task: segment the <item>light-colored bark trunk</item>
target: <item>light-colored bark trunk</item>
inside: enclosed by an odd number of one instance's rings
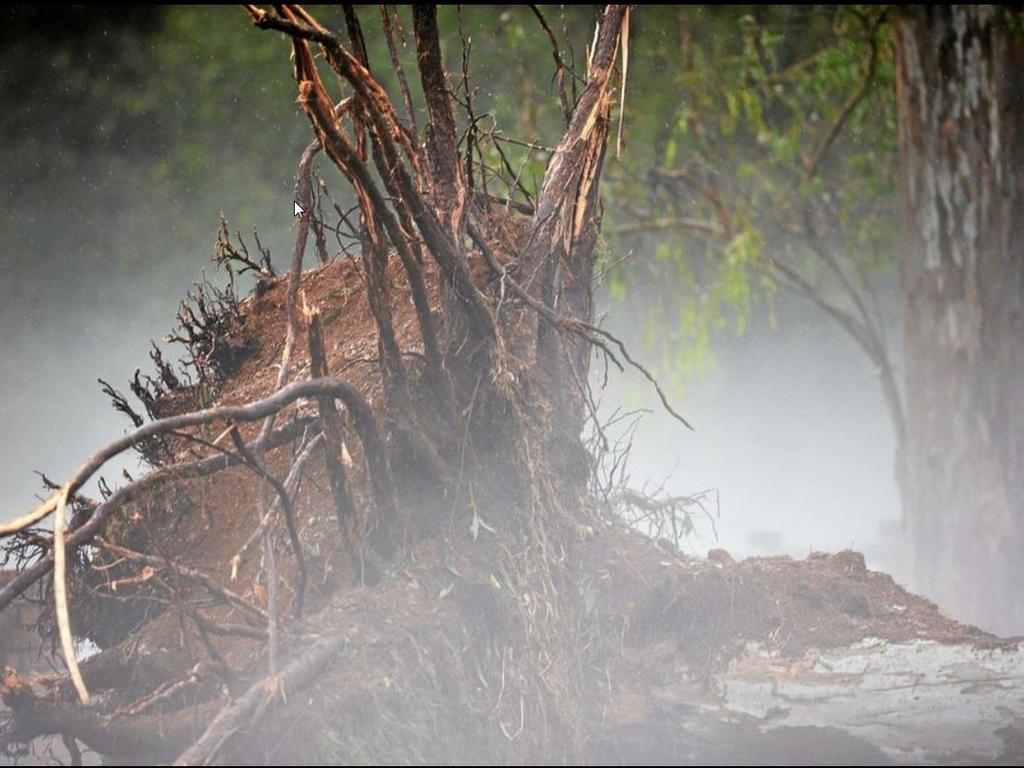
[[[965,644],[947,645],[930,640],[895,643],[869,638],[852,646],[824,651],[812,651],[794,662],[754,649],[711,680],[711,694],[704,694],[702,712],[715,727],[736,732],[734,760],[740,764],[773,762],[876,764],[883,762],[925,764],[1016,762],[1020,757],[1021,690],[1024,685],[1024,654],[1016,647],[985,649]]]
[[[915,586],[959,618],[1005,634],[1024,632],[1024,359],[1024,224],[1021,189],[1024,151],[1024,81],[1020,76],[1024,45],[1011,12],[984,6],[922,6],[899,11],[896,19],[901,143],[903,159],[907,234],[904,275],[906,440],[900,458],[900,477]]]

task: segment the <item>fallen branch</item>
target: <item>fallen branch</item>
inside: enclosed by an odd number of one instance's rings
[[[66,546],[64,527],[66,505],[68,497],[68,487],[66,484],[59,492],[54,515],[53,532],[54,594],[55,614],[62,652],[72,681],[83,705],[89,703],[89,695],[77,661],[77,654],[69,616],[67,585]]]
[[[167,714],[109,719],[79,706],[62,704],[36,696],[26,682],[8,667],[0,676],[0,698],[11,711],[13,716],[4,736],[5,741],[27,743],[39,736],[51,734],[67,734],[81,741],[97,752],[128,761],[150,760],[154,754],[168,756],[179,751],[194,740],[201,724],[213,717],[221,704],[213,702]]]
[[[387,459],[377,430],[373,412],[360,392],[346,381],[335,378],[326,377],[296,382],[263,399],[244,405],[229,405],[200,410],[153,421],[107,445],[84,463],[66,484],[68,497],[78,491],[107,461],[148,438],[174,431],[216,422],[253,422],[276,413],[298,399],[328,395],[343,400],[353,414],[355,426],[361,437],[373,445],[374,459]]]
[[[324,668],[346,645],[347,639],[343,637],[334,637],[317,642],[310,651],[289,663],[277,676],[264,679],[255,684],[242,696],[233,703],[219,712],[200,739],[178,757],[174,764],[179,766],[210,765],[228,740],[244,729],[254,727],[273,705],[306,686],[323,673]]]
[[[60,497],[60,493],[55,493],[31,512],[30,512],[4,524],[0,524],[0,538],[28,529],[47,517],[54,512]]]

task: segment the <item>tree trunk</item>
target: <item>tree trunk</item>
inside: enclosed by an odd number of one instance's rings
[[[900,460],[901,487],[916,586],[958,617],[1000,632],[1024,632],[1024,605],[1018,589],[1024,574],[1024,311],[1024,255],[1021,251],[1024,94],[1019,68],[1024,62],[1024,39],[1014,27],[1020,18],[990,6],[922,7],[901,10],[897,19],[898,84],[908,247],[904,266],[906,437]]]

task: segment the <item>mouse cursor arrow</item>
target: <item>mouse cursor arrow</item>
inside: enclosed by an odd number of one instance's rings
[[[294,205],[294,209],[293,213],[294,217],[300,218],[304,215],[305,211],[303,207],[296,201],[293,201]]]

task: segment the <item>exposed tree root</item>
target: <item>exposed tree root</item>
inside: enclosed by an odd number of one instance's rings
[[[182,652],[149,691],[110,688],[96,709],[77,709],[66,701],[66,680],[52,697],[37,697],[14,675],[5,686],[20,734],[59,730],[117,758],[183,752],[183,765],[215,760],[236,733],[324,671],[344,641],[324,639],[305,654],[296,642],[345,613],[344,598],[374,584],[365,616],[408,635],[395,641],[401,668],[421,685],[449,686],[460,707],[482,707],[508,759],[538,755],[555,743],[578,755],[587,736],[587,664],[600,649],[579,596],[587,578],[581,557],[584,539],[610,517],[587,497],[591,468],[579,434],[594,411],[586,383],[593,350],[646,372],[610,334],[592,325],[591,285],[601,214],[599,188],[612,112],[616,63],[627,39],[627,7],[609,4],[600,10],[582,88],[551,158],[539,195],[527,214],[487,193],[488,167],[474,164],[482,141],[491,141],[511,168],[505,149],[477,131],[467,57],[463,57],[464,104],[447,81],[434,6],[413,9],[416,63],[431,130],[421,145],[404,76],[408,127],[374,74],[355,7],[345,8],[347,43],[298,6],[246,6],[257,27],[283,33],[291,44],[297,94],[316,136],[300,158],[295,197],[310,214],[299,219],[287,277],[276,278],[263,246],[260,260],[230,248],[224,226],[217,259],[262,275],[255,299],[239,302],[230,291],[214,302],[200,289],[194,309],[183,305],[180,333],[204,388],[215,377],[221,404],[186,413],[161,411],[162,397],[180,383],[161,357],[152,387],[136,382],[152,421],[131,414],[136,427],[89,458],[50,500],[0,531],[23,537],[53,514],[56,525],[39,558],[0,591],[1,608],[53,569],[56,624],[71,682],[84,702],[87,682],[119,657],[108,649],[79,672],[74,655],[75,605],[121,605],[141,623],[110,632],[106,642],[149,633]],[[313,214],[312,163],[321,150],[351,185],[359,207],[358,226],[339,213],[362,248],[361,286],[338,285],[367,307],[377,354],[373,384],[331,372],[325,316],[299,311],[306,278],[302,266],[311,228],[323,262],[323,238]],[[244,374],[259,383],[224,398],[233,381],[218,362],[224,334],[235,331],[271,292],[282,299],[281,337],[247,325],[260,349],[272,348],[276,375]],[[82,504],[65,536],[63,508],[112,457],[139,446],[159,446],[156,469],[92,506]],[[178,543],[175,523],[129,503],[160,498],[186,519],[192,512],[172,494],[188,487],[218,506],[205,533]],[[198,654],[236,687],[248,680],[252,687],[223,710],[194,672]],[[405,574],[420,566],[413,552],[438,546],[419,577],[445,605],[403,594]],[[303,418],[275,432],[274,423],[286,411],[300,411],[313,403],[320,434]],[[339,100],[330,94],[316,62],[320,54],[348,92]],[[241,573],[245,555],[254,541],[261,541],[260,567]],[[453,625],[426,633],[429,612],[448,613]],[[338,551],[351,553],[350,580],[335,573]],[[253,488],[235,472],[193,485],[234,465],[247,467]],[[167,720],[167,726],[147,748],[141,729]],[[320,512],[332,508],[338,525],[319,527]],[[304,343],[311,378],[298,379]],[[498,279],[489,282],[472,240]],[[462,146],[459,108],[470,123]],[[511,190],[524,188],[519,178],[500,179]],[[424,679],[414,669],[420,661],[433,665]],[[110,680],[132,679],[122,670],[107,670]],[[467,689],[470,673],[482,683],[480,691]],[[70,592],[76,576],[89,586]],[[291,556],[278,557],[279,537]]]
[[[178,757],[174,765],[208,765],[214,760],[226,741],[243,729],[255,727],[275,701],[285,702],[289,695],[296,695],[323,671],[344,647],[346,642],[345,638],[335,637],[317,642],[312,649],[290,663],[277,676],[259,681],[242,696],[219,712],[199,739]]]
[[[194,461],[182,463],[157,469],[119,489],[101,504],[97,505],[87,521],[68,536],[67,547],[77,547],[88,543],[99,533],[110,519],[126,505],[146,494],[155,493],[165,485],[190,478],[208,476],[224,470],[242,462],[239,458],[232,455],[221,454]],[[0,611],[14,600],[51,571],[53,567],[53,554],[47,554],[31,565],[22,570],[0,590]],[[275,432],[265,445],[275,447],[298,437],[307,425],[297,420],[287,427]],[[23,525],[19,530],[27,530],[28,525]],[[55,508],[56,496],[52,499]]]
[[[4,736],[7,741],[30,741],[39,736],[51,734],[65,734],[81,741],[98,752],[125,760],[151,760],[155,756],[171,756],[196,739],[205,724],[217,711],[219,704],[213,702],[176,713],[111,719],[74,705],[56,703],[39,698],[16,673],[7,668],[0,679],[0,696],[14,716]]]

